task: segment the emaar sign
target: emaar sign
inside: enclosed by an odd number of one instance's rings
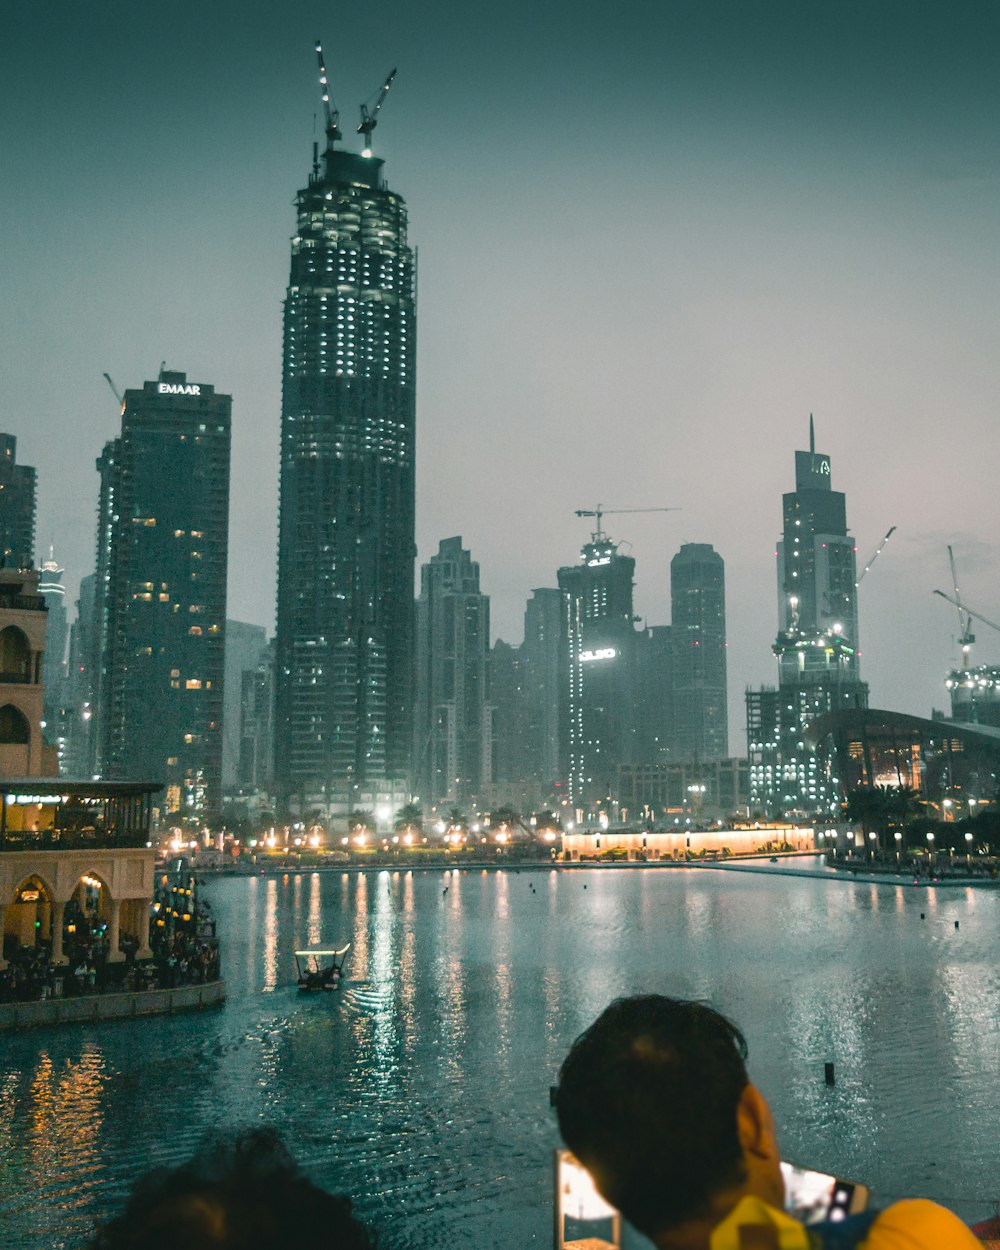
[[[161,382],[158,385],[158,393],[162,395],[172,394],[200,396],[201,390],[200,385],[194,384],[177,384]]]

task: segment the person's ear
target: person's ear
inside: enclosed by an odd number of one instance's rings
[[[763,1159],[769,1159],[777,1156],[778,1151],[774,1121],[769,1107],[759,1090],[753,1085],[748,1083],[743,1090],[737,1108],[737,1125],[740,1144],[744,1152]]]

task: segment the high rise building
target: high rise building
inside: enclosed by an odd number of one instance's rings
[[[121,436],[105,450],[98,541],[97,619],[103,622],[100,709],[100,771],[105,780],[159,780],[166,785],[165,811],[201,820],[218,812],[220,806],[229,494],[231,398],[205,383],[188,383],[185,373],[161,370],[158,380],[125,392]]]
[[[54,558],[54,549],[50,546],[48,558],[42,562],[38,589],[45,602],[47,610],[46,645],[43,673],[46,716],[48,720],[51,708],[64,701],[64,685],[66,674],[66,653],[68,637],[68,626],[65,599],[65,587],[62,582],[63,569]]]
[[[490,648],[489,598],[480,592],[479,567],[458,536],[440,541],[438,553],[421,568],[421,592],[417,604],[417,668],[415,734],[416,758],[416,788],[424,804],[469,802],[481,796],[492,781],[493,740],[488,661]]]
[[[526,605],[524,620],[524,642],[521,649],[527,722],[525,728],[533,774],[541,788],[542,795],[554,802],[568,771],[569,619],[569,600],[565,590],[554,588],[534,589]]]
[[[635,711],[636,725],[634,757],[637,762],[648,765],[662,764],[677,757],[674,749],[673,634],[671,625],[649,626],[636,634],[635,687]]]
[[[225,692],[223,718],[222,783],[224,792],[239,787],[240,763],[244,725],[241,710],[244,705],[244,678],[248,674],[255,676],[267,649],[267,633],[265,627],[234,620],[227,620],[225,642]]]
[[[0,434],[0,566],[25,569],[34,567],[36,502],[36,471],[33,467],[16,464],[16,438],[8,434]]]
[[[795,452],[795,491],[783,495],[783,532],[777,548],[777,576],[779,631],[773,649],[778,661],[778,689],[747,690],[747,719],[751,806],[771,816],[794,812],[833,814],[839,800],[839,779],[828,775],[804,739],[805,726],[826,712],[867,707],[868,687],[859,678],[855,547],[847,529],[845,495],[832,490],[830,456],[815,452],[814,425],[810,417],[810,449]]]
[[[415,338],[414,259],[407,241],[407,213],[403,199],[385,185],[380,159],[336,149],[336,122],[328,125],[326,151],[296,200],[297,216],[284,316],[276,668],[275,781],[279,801],[286,810],[343,813],[352,807],[399,803],[407,794],[413,730]]]
[[[558,570],[558,585],[568,595],[568,797],[572,809],[584,812],[583,820],[607,810],[613,796],[619,766],[633,761],[635,725],[634,672],[636,634],[633,607],[634,558],[619,554],[616,544],[599,528],[582,550],[582,563]]]
[[[81,578],[79,598],[76,603],[76,617],[69,631],[69,641],[66,688],[66,708],[68,717],[65,757],[62,763],[68,776],[79,779],[91,777],[93,767],[92,737],[94,726],[93,712],[95,697],[95,597],[96,575],[92,573]]]
[[[724,561],[709,543],[684,543],[671,562],[671,610],[673,759],[702,761],[725,758],[728,754],[727,670]]]

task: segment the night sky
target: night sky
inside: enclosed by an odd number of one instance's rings
[[[120,423],[103,371],[123,390],[155,377],[161,361],[234,396],[230,616],[274,627],[281,317],[296,191],[307,179],[320,106],[313,43],[321,35],[350,147],[359,105],[399,66],[374,139],[390,184],[408,200],[411,242],[418,247],[418,561],[461,533],[491,594],[495,637],[520,642],[524,602],[533,587],[550,586],[590,533],[576,508],[681,507],[681,512],[607,518],[606,529],[636,557],[636,608],[651,625],[669,620],[669,560],[683,541],[712,542],[726,561],[732,751],[743,751],[743,686],[775,681],[775,544],[796,448],[806,447],[810,411],[864,563],[891,524],[898,532],[860,588],[862,667],[874,705],[924,714],[947,705],[942,676],[957,659],[955,611],[930,592],[948,588],[947,542],[954,545],[969,606],[1000,620],[997,397],[1000,393],[1000,5],[957,0],[556,2],[322,4],[250,1],[0,4],[0,428],[17,435],[19,460],[39,469],[38,554],[53,543],[72,594],[93,563],[97,476],[92,463]],[[1000,634],[980,626],[976,660],[1000,664]]]

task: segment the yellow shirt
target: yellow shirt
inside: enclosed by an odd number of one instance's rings
[[[983,1250],[982,1244],[962,1221],[946,1209],[926,1199],[900,1201],[881,1212],[870,1228],[862,1245],[865,1250]],[[794,1218],[754,1197],[746,1196],[712,1232],[709,1250],[812,1250],[808,1229]]]

